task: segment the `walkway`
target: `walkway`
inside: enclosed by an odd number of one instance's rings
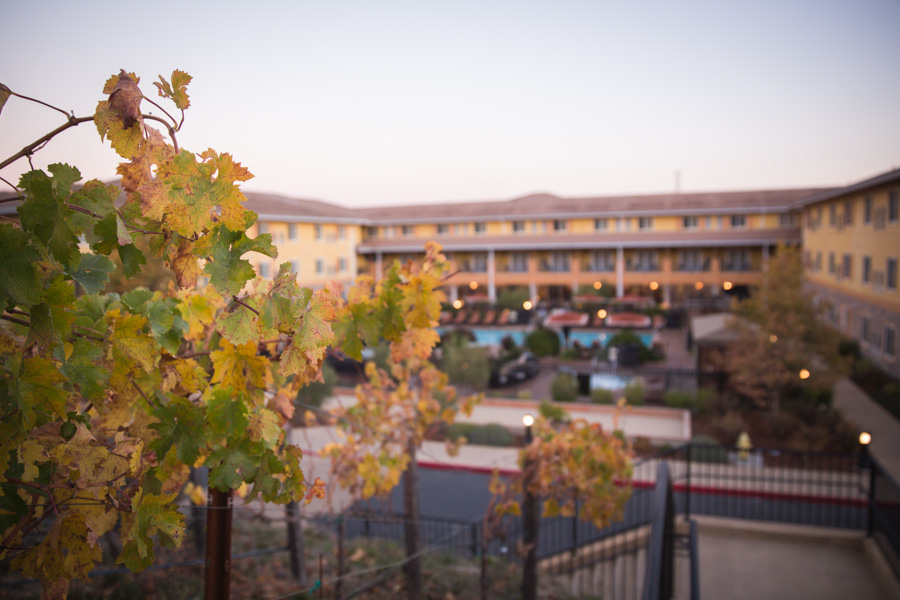
[[[900,482],[900,422],[871,398],[849,379],[842,379],[834,388],[833,405],[844,414],[848,421],[852,422],[862,431],[872,434],[871,452],[895,481]]]

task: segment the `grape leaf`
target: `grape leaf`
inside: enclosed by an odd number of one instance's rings
[[[153,82],[158,89],[159,96],[172,99],[177,108],[183,110],[189,107],[190,103],[186,88],[192,79],[190,75],[177,69],[173,71],[171,78],[171,84],[159,75],[160,82]]]
[[[131,378],[139,375],[143,372],[150,372],[155,368],[159,360],[158,348],[154,338],[142,330],[148,321],[142,315],[124,314],[117,308],[105,314],[109,329],[106,345],[106,356],[111,371],[110,384],[117,390],[123,390],[131,387]]]
[[[178,493],[164,495],[144,494],[140,490],[132,500],[132,510],[134,514],[131,527],[123,530],[123,537],[126,541],[116,562],[134,571],[140,571],[153,564],[154,542],[150,535],[157,534],[164,545],[180,547],[184,533],[185,517],[171,506]]]
[[[208,477],[209,485],[221,491],[237,489],[243,481],[252,481],[259,467],[259,458],[250,441],[245,439],[238,444],[225,448],[218,449],[210,455],[205,464],[210,468]]]
[[[241,258],[245,253],[253,251],[261,253],[273,258],[277,256],[277,251],[271,242],[271,234],[263,234],[253,239],[248,238],[244,233],[236,233],[223,226],[218,226],[212,233],[210,237],[211,246],[209,254],[211,261],[206,263],[204,270],[210,277],[210,283],[221,292],[230,295],[237,294],[249,280],[255,276],[255,272],[248,261]]]
[[[284,432],[281,426],[280,420],[274,412],[265,408],[259,408],[250,417],[247,432],[250,439],[255,442],[262,442],[265,447],[269,449],[275,448]]]
[[[194,287],[201,272],[196,256],[194,256],[193,251],[195,244],[192,240],[184,239],[180,239],[174,255],[170,262],[170,266],[175,274],[178,285],[183,288],[190,288]]]
[[[48,249],[53,257],[67,267],[76,262],[79,254],[77,238],[69,227],[68,219],[70,210],[65,205],[72,184],[81,178],[79,171],[71,166],[56,163],[48,167],[53,177],[49,177],[43,171],[35,170],[23,174],[20,179],[20,186],[25,192],[25,199],[17,209],[20,216],[23,230],[32,232]]]
[[[39,579],[45,587],[61,579],[69,579],[75,577],[86,579],[96,563],[102,559],[102,552],[99,545],[91,546],[88,540],[88,529],[83,515],[73,511],[66,511],[61,519],[57,520],[45,538],[36,546],[21,552],[13,559],[12,566],[27,576]]]
[[[41,254],[31,245],[31,235],[4,222],[0,227],[0,294],[0,307],[5,307],[9,302],[26,307],[36,304],[43,298],[43,291],[35,265],[40,260]]]
[[[140,104],[143,97],[136,81],[133,79],[122,69],[115,87],[109,97],[109,108],[118,115],[121,120],[124,127],[129,128],[135,125],[141,117]]]
[[[251,387],[266,389],[268,383],[267,379],[269,362],[267,358],[257,355],[257,345],[253,342],[242,345],[233,345],[226,339],[222,339],[219,349],[209,354],[215,371],[210,383],[219,384],[224,388],[231,387],[238,393],[242,393]]]
[[[334,306],[330,298],[321,290],[312,294],[308,307],[302,314],[300,324],[296,328],[290,344],[283,354],[279,372],[285,376],[293,374],[302,382],[309,381],[317,375],[327,347],[333,340],[333,332],[330,325],[335,316]],[[306,297],[313,292],[308,288],[302,288]],[[301,306],[306,304],[301,297]]]
[[[88,253],[80,255],[80,259],[75,270],[68,270],[68,272],[74,280],[80,284],[88,294],[93,294],[97,293],[104,288],[109,279],[109,274],[115,271],[115,264],[106,256]]]
[[[92,400],[99,400],[106,394],[106,386],[109,376],[109,371],[99,365],[103,355],[100,345],[82,337],[74,342],[70,357],[63,362],[62,371],[72,384],[76,385],[78,390],[85,399]]]
[[[216,324],[217,331],[224,337],[233,344],[240,345],[259,341],[258,317],[253,311],[242,305],[234,303],[231,312],[219,317]],[[246,296],[241,301],[253,308],[259,310],[261,303],[257,296]]]
[[[41,357],[31,357],[24,359],[23,372],[18,381],[18,388],[20,396],[21,407],[27,429],[31,429],[36,424],[36,413],[47,414],[52,413],[65,420],[66,416],[65,406],[68,394],[61,385],[67,379],[59,370],[56,361]]]
[[[3,107],[7,101],[10,96],[10,90],[5,84],[0,84],[0,112],[2,112]]]
[[[193,465],[200,455],[200,448],[206,446],[203,409],[192,404],[185,399],[176,397],[171,400],[169,404],[154,411],[154,415],[160,421],[150,426],[159,433],[158,439],[152,442],[151,447],[160,458],[164,458],[174,445],[176,458],[184,464]]]
[[[249,423],[247,407],[241,394],[236,394],[230,389],[217,389],[208,402],[207,409],[207,419],[212,430],[230,439],[236,438],[245,431]]]
[[[128,159],[138,153],[143,142],[142,125],[138,122],[129,127],[125,127],[120,116],[110,106],[109,101],[99,101],[95,110],[94,121],[102,139],[108,139],[114,150],[122,157]]]

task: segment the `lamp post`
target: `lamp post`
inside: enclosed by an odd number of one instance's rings
[[[876,475],[874,466],[869,453],[869,445],[872,440],[872,436],[867,432],[862,432],[859,437],[860,451],[857,467],[862,470],[869,469],[868,501],[867,512],[867,533],[870,537],[873,532],[874,519]]]
[[[522,586],[522,600],[536,600],[537,580],[537,551],[538,523],[537,500],[531,488],[534,476],[534,466],[528,454],[528,448],[533,441],[532,427],[534,419],[529,413],[522,418],[525,429],[526,452],[523,467],[523,508],[522,512],[523,524],[523,541],[527,550],[524,560]]]

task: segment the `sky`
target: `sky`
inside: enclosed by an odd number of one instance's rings
[[[137,2],[0,0],[0,20],[4,25],[0,83],[81,116],[93,113],[106,79],[121,68],[138,73],[144,95],[158,99],[151,82],[177,68],[192,74],[191,105],[178,141],[184,149],[229,152],[255,175],[243,188],[354,206],[509,199],[537,192],[582,196],[672,192],[679,180],[681,192],[845,185],[900,166],[900,3],[895,0],[615,1],[449,1]],[[35,169],[57,161],[76,165],[86,178],[114,179],[118,159],[89,123],[60,134],[32,159]],[[11,97],[0,115],[0,161],[63,122],[60,113]],[[29,166],[23,159],[0,173],[13,182]]]

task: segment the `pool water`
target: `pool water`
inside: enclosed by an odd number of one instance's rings
[[[510,337],[519,346],[523,345],[528,332],[521,330],[467,328],[474,334],[477,345],[499,345],[505,337]],[[570,342],[578,341],[583,347],[590,347],[597,339],[601,347],[605,347],[608,340],[612,338],[614,334],[605,332],[571,331],[569,338]],[[645,347],[650,347],[653,340],[653,333],[637,333]],[[451,329],[445,327],[438,327],[437,331],[440,336]],[[562,346],[565,341],[563,335],[560,331],[559,337]]]
[[[590,389],[605,389],[613,391],[623,390],[628,384],[632,382],[632,378],[617,375],[605,374],[592,374],[590,378]]]

